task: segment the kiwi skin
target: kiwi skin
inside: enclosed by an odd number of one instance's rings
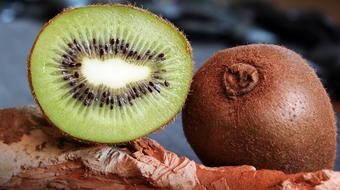
[[[328,96],[319,79],[303,58],[294,52],[283,47],[272,45],[257,44],[237,47],[223,50],[208,59],[195,75],[187,101],[183,111],[183,124],[185,135],[189,143],[203,163],[209,166],[252,165],[259,169],[272,169],[281,170],[287,173],[308,172],[326,168],[331,169],[334,165],[336,154],[336,130],[335,115]],[[224,83],[224,74],[227,68],[235,64],[240,66],[240,63],[250,65],[258,70],[258,80],[256,86],[247,92],[229,97]]]
[[[57,129],[55,132],[59,134],[56,135],[62,135],[69,139],[69,140],[73,140],[77,141],[81,143],[90,144],[104,144],[102,143],[95,142],[93,141],[89,141],[77,138],[74,137],[70,135],[63,131],[52,122],[44,111],[37,98],[35,94],[32,82],[31,69],[31,57],[36,43],[39,38],[39,37],[47,26],[60,16],[69,12],[76,9],[80,9],[83,7],[79,7],[75,8],[71,8],[65,9],[59,13],[54,17],[48,21],[43,25],[34,42],[28,56],[27,65],[27,72],[29,87],[30,87],[33,98],[36,103],[41,111],[44,117],[50,125]],[[89,6],[101,6],[99,7],[108,6],[122,6],[131,8],[140,11],[144,12],[156,17],[162,21],[178,31],[184,38],[186,43],[186,50],[187,52],[191,57],[192,60],[192,48],[184,33],[178,29],[175,25],[164,18],[160,16],[158,16],[144,9],[134,6],[131,4],[123,4],[115,3],[113,4],[100,4],[86,5]],[[171,123],[176,119],[176,114],[175,116],[150,133],[154,133],[162,129]],[[104,143],[107,144],[125,144],[129,142],[130,142],[130,140],[126,140],[128,141],[117,143]],[[183,102],[181,107],[182,109],[177,112],[181,112],[184,106],[185,102]],[[193,67],[191,68],[194,68],[194,62],[192,62]]]

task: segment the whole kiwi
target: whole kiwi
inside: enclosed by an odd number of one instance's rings
[[[326,168],[333,168],[336,154],[336,128],[334,112],[327,94],[315,72],[308,65],[304,59],[296,53],[286,48],[274,45],[255,44],[226,49],[215,54],[201,67],[194,77],[189,97],[183,111],[183,124],[186,138],[203,163],[210,166],[235,165],[252,165],[259,169],[274,169],[281,170],[287,173],[293,173],[303,171],[313,171]]]

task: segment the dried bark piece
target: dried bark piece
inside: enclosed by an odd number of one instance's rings
[[[290,189],[303,190],[315,189],[322,190],[340,189],[340,173],[327,170],[320,171],[313,173],[304,173],[287,175],[280,171],[266,170],[257,170],[251,166],[209,168],[194,162],[185,157],[179,157],[175,154],[166,150],[156,142],[147,138],[142,138],[122,145],[94,145],[90,146],[77,143],[73,141],[69,141],[57,133],[53,132],[53,128],[49,127],[37,108],[31,106],[29,107],[4,109],[0,111],[0,147],[0,189],[212,189],[247,190],[251,189],[286,190]],[[54,133],[54,136],[47,135]]]

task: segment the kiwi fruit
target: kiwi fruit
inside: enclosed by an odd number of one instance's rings
[[[304,59],[296,53],[283,47],[272,45],[255,44],[226,49],[219,52],[207,60],[194,76],[190,94],[183,110],[183,123],[185,135],[194,150],[203,163],[210,166],[235,165],[252,165],[259,169],[275,169],[290,173],[305,171],[313,171],[326,168],[333,168],[336,154],[336,128],[334,112],[327,94],[316,74],[308,65]]]
[[[169,22],[145,10],[128,5],[113,4],[111,5],[95,5],[65,10],[47,23],[38,35],[30,53],[28,67],[28,75],[33,95],[47,119],[64,133],[79,140],[100,143],[118,143],[132,140],[150,133],[169,123],[182,108],[190,88],[193,67],[191,47],[184,35]]]

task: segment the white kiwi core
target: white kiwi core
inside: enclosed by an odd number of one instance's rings
[[[82,60],[82,65],[81,70],[82,74],[87,80],[91,84],[95,86],[103,85],[109,87],[116,89],[125,87],[127,84],[144,80],[149,78],[151,74],[151,70],[148,66],[140,65],[136,65],[119,58],[113,58],[105,60],[84,57]]]

